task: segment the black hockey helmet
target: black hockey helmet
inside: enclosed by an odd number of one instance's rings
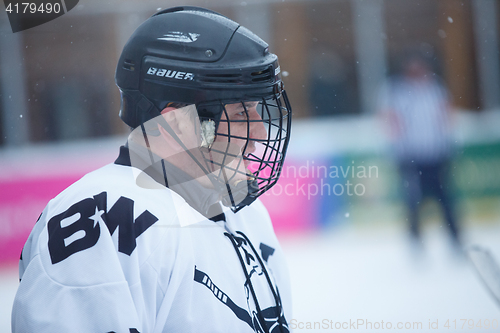
[[[268,45],[252,32],[218,13],[202,8],[185,6],[166,9],[155,14],[141,25],[130,38],[123,50],[116,71],[116,82],[122,93],[122,106],[120,117],[125,123],[133,128],[158,115],[151,108],[162,110],[168,102],[174,102],[199,105],[207,102],[253,100],[257,98],[268,98],[281,90],[281,79],[277,56],[269,52]],[[199,110],[200,113],[207,112],[207,116],[217,117],[222,110]]]
[[[164,9],[155,14],[138,27],[126,44],[119,60],[116,72],[116,83],[120,90],[122,103],[119,117],[130,127],[135,128],[160,115],[160,111],[171,103],[178,105],[196,105],[200,121],[213,120],[217,129],[227,104],[258,100],[262,120],[265,124],[269,137],[265,142],[258,142],[265,147],[261,157],[254,154],[245,155],[245,160],[260,164],[248,173],[250,193],[254,199],[275,184],[279,176],[289,139],[289,130],[291,119],[291,108],[283,88],[277,56],[269,52],[268,44],[244,27],[220,14],[203,8],[187,6]],[[231,141],[231,133],[223,134],[215,132],[215,136],[220,135],[227,136]]]

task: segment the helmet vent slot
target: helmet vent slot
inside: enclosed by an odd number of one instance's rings
[[[274,76],[272,72],[272,68],[271,66],[266,69],[262,71],[258,71],[254,72],[251,73],[252,78],[252,82],[256,82],[271,81],[274,79]]]
[[[228,83],[242,83],[242,75],[240,74],[205,74],[207,75],[200,76],[199,79],[200,81],[205,82]]]
[[[135,69],[135,65],[134,61],[128,59],[124,59],[123,66],[123,68],[130,71],[134,71]]]

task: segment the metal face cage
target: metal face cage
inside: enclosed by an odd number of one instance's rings
[[[271,98],[258,100],[221,104],[223,111],[216,130],[214,143],[204,154],[205,160],[209,168],[215,171],[217,181],[226,185],[227,195],[223,197],[223,204],[230,207],[235,212],[249,204],[276,184],[281,172],[289,142],[291,125],[291,107],[285,91],[280,94],[274,94]]]
[[[169,103],[160,115],[144,123],[133,131],[129,137],[132,165],[150,175],[157,174],[157,181],[190,199],[190,203],[205,214],[209,196],[211,204],[221,201],[224,206],[229,207],[235,212],[250,204],[258,197],[275,185],[280,175],[289,141],[291,122],[291,107],[285,92],[281,91],[270,96],[236,101],[226,100],[197,105],[193,104],[184,106]],[[200,192],[205,192],[206,196],[200,196]]]

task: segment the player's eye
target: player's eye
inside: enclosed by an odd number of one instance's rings
[[[243,121],[247,119],[248,118],[248,114],[247,112],[243,110],[242,111],[236,110],[240,112],[233,113],[235,114],[231,117],[234,120],[239,121]]]
[[[235,109],[233,114],[236,116],[246,116],[247,112],[248,114],[248,109],[244,110],[246,109],[242,106],[240,106]]]

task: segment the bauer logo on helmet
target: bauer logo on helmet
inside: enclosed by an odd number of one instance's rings
[[[178,71],[167,69],[150,67],[147,72],[147,74],[176,79],[181,80],[194,80],[194,75],[193,73]]]

